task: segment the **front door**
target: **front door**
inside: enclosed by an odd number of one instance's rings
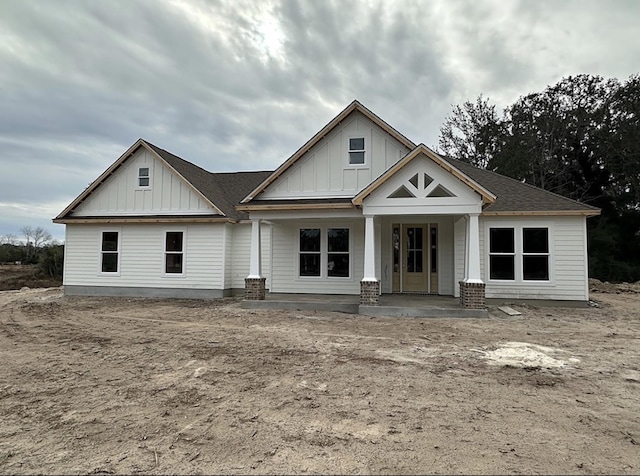
[[[403,225],[403,237],[402,244],[403,246],[402,287],[403,292],[427,292],[427,268],[426,264],[427,252],[427,234],[425,225]]]
[[[402,225],[393,225],[392,239],[393,243],[393,292],[408,292],[437,293],[438,289],[437,260],[437,224],[404,224]]]

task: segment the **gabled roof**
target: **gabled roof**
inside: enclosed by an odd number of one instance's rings
[[[218,215],[233,220],[247,219],[247,213],[236,210],[235,206],[242,197],[270,175],[271,171],[263,172],[211,173],[181,158],[140,138],[117,160],[102,174],[93,182],[67,207],[53,221],[68,219],[71,212],[86,199],[128,159],[142,147],[146,149],[156,158],[171,170],[213,209]]]
[[[352,202],[356,205],[360,206],[363,204],[363,200],[415,158],[421,154],[425,155],[456,178],[464,183],[479,194],[482,198],[483,203],[493,203],[496,199],[496,195],[481,184],[445,160],[440,156],[425,145],[421,143],[393,165],[361,191],[353,198]]]
[[[250,201],[263,191],[311,149],[315,145],[332,131],[346,118],[354,111],[358,111],[402,144],[409,149],[413,149],[417,146],[410,140],[379,117],[359,102],[359,101],[355,100],[350,104],[290,157],[240,202],[244,204]]]
[[[145,141],[146,144],[177,172],[222,212],[225,216],[236,219],[243,219],[248,218],[246,214],[235,209],[235,207],[246,194],[271,174],[272,171],[217,173],[211,173],[165,150]]]

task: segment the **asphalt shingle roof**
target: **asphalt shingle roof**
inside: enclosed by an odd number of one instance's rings
[[[566,211],[594,211],[599,209],[588,205],[513,179],[488,170],[480,169],[469,164],[449,157],[442,157],[448,162],[470,178],[490,191],[497,197],[495,202],[483,210],[489,212],[523,212]]]
[[[448,162],[470,178],[491,192],[497,197],[495,202],[485,207],[484,212],[511,212],[596,211],[596,208],[496,173],[475,167],[467,163],[448,157],[442,157]],[[235,206],[261,183],[273,173],[271,171],[247,172],[212,173],[146,141],[144,142],[159,155],[208,199],[218,207],[227,217],[235,219],[248,219],[248,213],[236,210]],[[253,200],[254,205],[264,201]]]
[[[165,150],[145,141],[147,145],[159,155],[172,167],[198,190],[228,217],[236,219],[248,219],[248,214],[234,208],[248,193],[254,189],[272,173],[271,171],[245,172],[219,173],[212,173]]]

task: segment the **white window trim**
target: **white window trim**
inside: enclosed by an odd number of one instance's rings
[[[353,258],[354,254],[353,241],[354,240],[351,226],[333,225],[318,226],[316,225],[299,225],[296,229],[296,249],[297,253],[296,258],[296,279],[306,281],[308,280],[317,281],[321,280],[326,281],[353,281]],[[328,276],[328,229],[344,229],[348,230],[349,236],[349,252],[336,252],[335,254],[349,254],[349,276]],[[300,250],[300,229],[320,229],[320,252],[304,252]],[[320,255],[320,276],[300,276],[300,253],[316,253]]]
[[[146,164],[137,166],[136,183],[136,188],[139,190],[151,190],[152,186],[152,181],[153,169],[150,164]],[[140,176],[140,169],[148,168],[149,173],[148,177]],[[145,186],[140,185],[140,178],[149,178],[149,185]]]
[[[546,222],[507,223],[501,222],[487,222],[485,225],[484,243],[485,249],[485,278],[487,283],[504,285],[531,286],[547,286],[555,284],[554,269],[555,271],[554,254],[554,228],[552,223]],[[511,255],[508,253],[490,253],[490,228],[505,228],[514,229],[515,250],[514,259],[514,280],[494,279],[490,279],[490,255]],[[523,251],[523,228],[547,228],[549,253],[528,253],[526,255]],[[530,256],[548,256],[548,264],[549,280],[525,280],[523,274],[523,263],[525,255]]]
[[[121,275],[121,269],[122,245],[121,247],[122,239],[122,229],[118,227],[119,228],[105,228],[99,230],[98,239],[98,259],[97,274],[101,276],[109,276],[116,277]],[[117,272],[102,272],[102,263],[103,251],[102,249],[103,233],[114,232],[118,233],[117,268]]]
[[[368,134],[362,133],[360,134],[354,134],[347,136],[346,141],[346,164],[348,168],[356,168],[369,169],[369,158],[370,154],[367,147],[370,147],[370,140]],[[352,164],[350,160],[351,157],[350,152],[364,152],[364,162],[357,164]],[[364,139],[364,149],[350,149],[350,139]]]
[[[161,272],[163,278],[185,278],[187,274],[187,231],[183,228],[172,228],[163,230],[162,249],[162,265]],[[166,256],[168,253],[166,250],[166,246],[167,234],[174,232],[182,232],[182,273],[166,273]],[[176,252],[169,252],[169,254],[179,254]]]

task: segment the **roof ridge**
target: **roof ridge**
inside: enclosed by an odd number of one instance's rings
[[[196,164],[185,159],[173,153],[154,144],[142,138],[140,140],[144,142],[151,147],[158,150],[163,152],[169,155],[173,158],[177,159],[189,165],[208,173],[212,173],[207,170],[201,167]]]

